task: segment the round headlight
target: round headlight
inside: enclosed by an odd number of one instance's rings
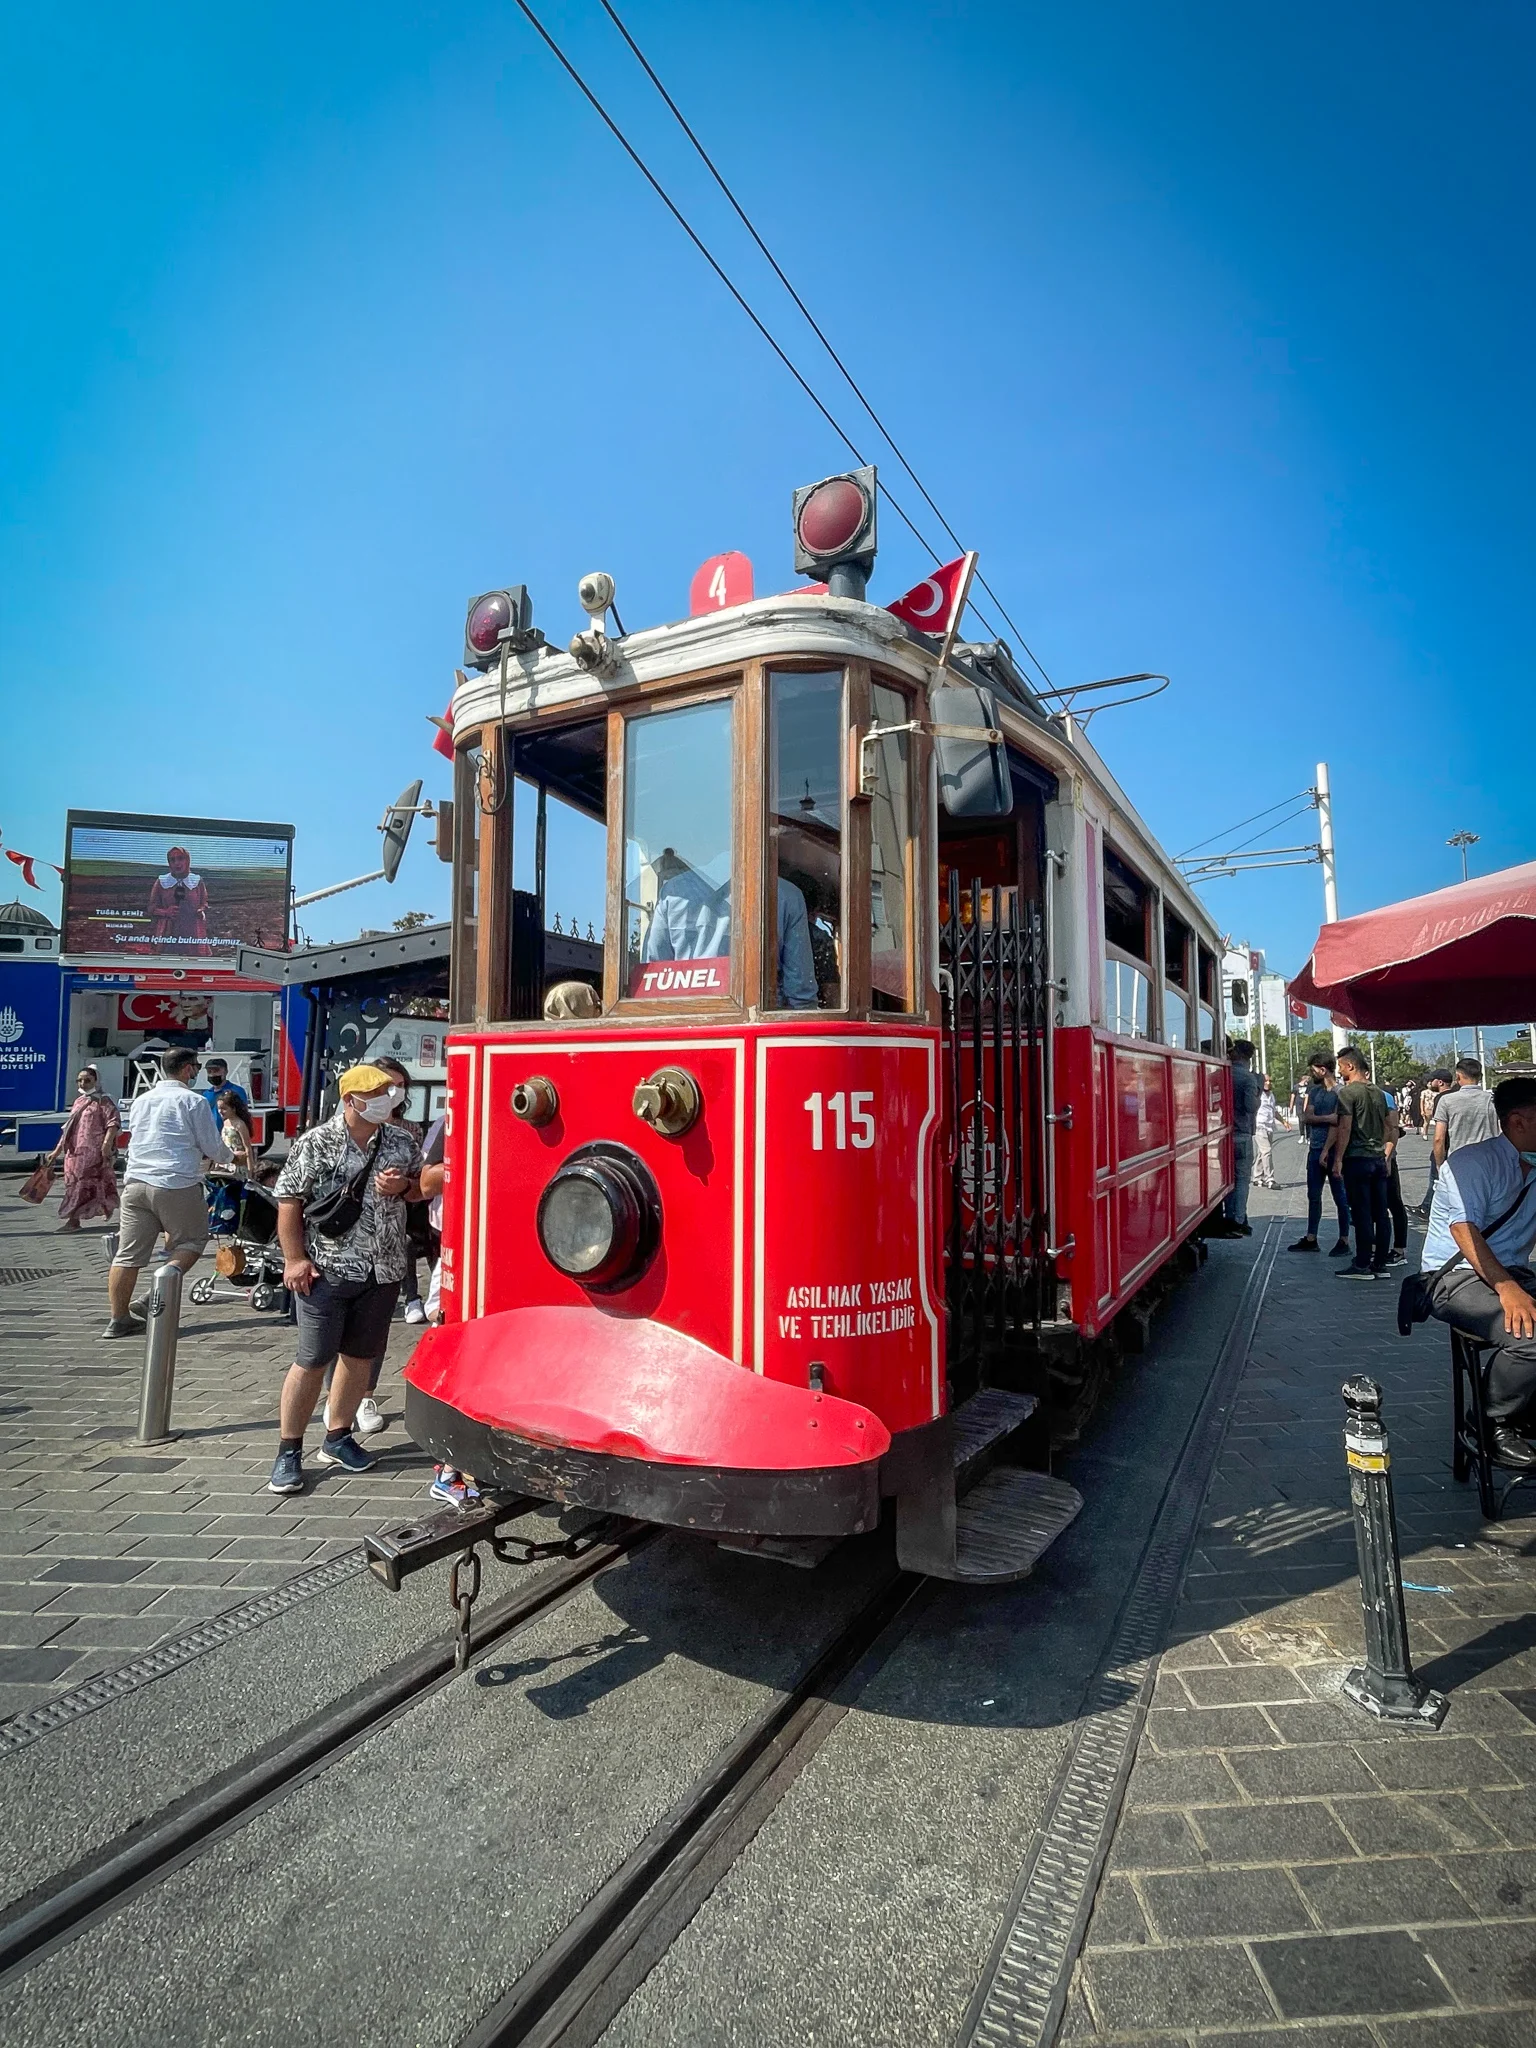
[[[547,1185],[539,1201],[536,1223],[539,1240],[546,1257],[561,1272],[590,1288],[609,1289],[630,1283],[647,1264],[659,1238],[660,1206],[655,1184],[641,1161],[624,1147],[604,1143],[585,1147],[570,1156]]]

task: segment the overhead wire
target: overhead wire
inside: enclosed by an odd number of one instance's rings
[[[954,546],[965,553],[965,544],[948,521],[887,426],[763,238],[733,190],[610,1],[600,0],[600,5],[666,105],[746,231],[792,301]],[[992,600],[1025,654],[1050,688],[1051,680],[999,597],[978,567],[975,578]]]
[[[757,331],[842,443],[862,467],[868,460],[767,326],[681,210],[527,0],[516,0],[517,7]],[[940,554],[888,487],[882,488],[884,499],[936,564]],[[987,633],[998,638],[996,629],[973,599],[972,607]],[[1049,677],[1020,635],[1020,645],[1049,685]]]
[[[1227,828],[1222,828],[1174,856],[1177,861],[1193,854],[1216,839],[1226,838],[1231,833],[1243,830],[1246,826],[1269,817],[1271,813],[1306,799],[1309,804],[1315,793],[1309,789],[1289,796],[1242,820]]]
[[[862,466],[867,460],[844,427],[838,421],[724,269],[526,0],[515,0],[519,10],[529,22],[744,313],[829,426]],[[888,490],[882,495],[929,554],[937,561],[938,552]]]

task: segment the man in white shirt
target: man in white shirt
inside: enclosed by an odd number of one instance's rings
[[[197,1263],[208,1238],[208,1218],[203,1179],[206,1163],[229,1163],[218,1125],[206,1100],[189,1085],[201,1064],[197,1052],[179,1047],[160,1055],[161,1081],[133,1102],[129,1115],[130,1138],[121,1206],[119,1244],[109,1275],[110,1320],[102,1336],[111,1339],[142,1333],[145,1320],[131,1311],[132,1292],[139,1272],[150,1261],[162,1230],[167,1237],[169,1260],[185,1272]]]
[[[1492,1093],[1500,1135],[1459,1147],[1440,1170],[1423,1251],[1422,1272],[1429,1277],[1431,1310],[1436,1318],[1494,1347],[1488,1366],[1488,1406],[1496,1463],[1520,1469],[1536,1466],[1536,1448],[1517,1432],[1515,1422],[1536,1394],[1536,1276],[1529,1263],[1536,1239],[1536,1078],[1507,1079]]]

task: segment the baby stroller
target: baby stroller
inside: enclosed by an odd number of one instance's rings
[[[220,1239],[214,1260],[215,1274],[201,1277],[190,1287],[190,1301],[202,1305],[218,1299],[248,1299],[251,1307],[259,1311],[289,1307],[287,1290],[282,1287],[283,1256],[276,1242],[278,1203],[269,1190],[252,1181],[221,1181],[219,1186],[233,1196],[235,1213],[232,1232]]]

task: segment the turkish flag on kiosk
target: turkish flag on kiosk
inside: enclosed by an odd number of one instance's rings
[[[922,632],[941,636],[947,631],[965,586],[965,570],[968,557],[964,555],[939,568],[886,608],[895,616]]]

